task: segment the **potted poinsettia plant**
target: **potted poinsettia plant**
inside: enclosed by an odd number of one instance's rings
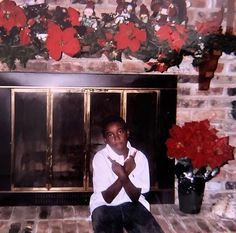
[[[166,141],[167,151],[167,155],[171,158],[176,159],[175,172],[178,179],[178,188],[180,208],[183,212],[192,213],[199,213],[202,202],[203,194],[205,186],[205,182],[216,176],[219,172],[222,166],[234,158],[233,153],[233,147],[229,145],[229,137],[219,137],[216,129],[211,126],[209,120],[204,120],[200,121],[187,122],[181,126],[175,125],[169,130],[170,136]]]

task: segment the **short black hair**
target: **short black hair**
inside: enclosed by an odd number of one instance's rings
[[[101,127],[102,125],[102,131],[103,137],[105,137],[106,129],[109,124],[114,123],[120,123],[124,129],[125,130],[129,129],[128,128],[126,123],[123,118],[117,115],[110,115],[105,118],[104,119],[102,122]]]

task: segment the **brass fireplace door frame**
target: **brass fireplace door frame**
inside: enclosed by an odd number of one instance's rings
[[[91,183],[91,154],[89,154],[91,141],[91,96],[95,93],[115,93],[120,95],[120,114],[125,120],[127,117],[127,98],[128,94],[143,93],[155,93],[157,97],[157,104],[159,100],[160,90],[149,88],[112,88],[108,87],[100,88],[89,87],[83,88],[74,87],[52,88],[26,87],[14,88],[11,89],[11,154],[12,181],[11,190],[20,192],[31,191],[53,191],[62,192],[66,191],[81,192],[92,192]],[[52,183],[53,175],[53,159],[53,141],[55,136],[53,133],[53,119],[55,98],[56,94],[80,94],[83,98],[83,110],[84,108],[83,116],[84,134],[83,136],[85,144],[83,171],[83,183],[82,187],[53,187]],[[17,153],[19,153],[20,143],[16,144],[16,96],[23,93],[24,94],[44,94],[46,99],[46,108],[45,112],[46,126],[46,141],[44,147],[46,151],[46,159],[45,163],[46,167],[46,185],[43,187],[26,187],[22,186],[20,187],[16,185],[17,174],[14,170],[17,166],[20,172],[22,168],[20,164],[17,164]]]

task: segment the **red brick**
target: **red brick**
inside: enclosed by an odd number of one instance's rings
[[[177,109],[176,119],[178,124],[181,124],[185,122],[190,121],[192,120],[190,112],[188,109],[178,108]]]
[[[169,220],[171,224],[175,231],[179,233],[181,232],[185,232],[190,229],[188,229],[185,227],[184,226],[183,222],[175,217],[171,218],[169,218]]]
[[[79,231],[77,232],[84,233],[91,233],[93,232],[92,227],[91,221],[81,220],[77,222],[78,226]]]
[[[115,73],[119,71],[119,70],[118,66],[116,62],[107,62],[94,60],[94,61],[90,59],[90,60],[87,66],[87,70],[85,71],[90,72],[107,73]]]
[[[201,8],[205,8],[206,6],[206,2],[208,1],[204,0],[198,0],[196,1],[191,1],[191,7]]]
[[[186,218],[185,220],[184,218],[184,223],[186,228],[189,230],[186,230],[190,233],[190,232],[193,233],[200,233],[202,232],[198,226],[197,227],[196,221],[192,218]]]
[[[203,232],[207,233],[208,231],[209,233],[212,232],[213,233],[210,228],[206,221],[205,220],[198,218],[200,219],[195,220],[197,221],[197,225],[201,228]]]
[[[62,226],[62,221],[56,220],[52,221],[49,221],[49,225],[51,229],[51,233],[63,233]]]
[[[226,114],[225,110],[219,110],[213,109],[208,108],[208,109],[203,110],[205,109],[198,110],[200,109],[192,111],[192,120],[198,121],[200,120],[209,119],[211,121],[221,120],[225,120]]]
[[[122,72],[135,73],[140,73],[144,72],[144,63],[141,61],[133,61],[125,60],[120,64],[122,68],[121,69]]]
[[[220,108],[225,107],[230,107],[230,100],[224,99],[220,100],[222,99],[210,99],[209,101],[209,105],[213,107],[222,107]]]
[[[222,87],[212,87],[208,90],[203,91],[199,90],[195,90],[197,91],[193,93],[196,95],[207,96],[218,95],[222,95],[224,91],[224,88]]]
[[[236,232],[236,225],[233,221],[229,220],[222,220],[222,223],[224,227],[230,230],[230,232]]]
[[[186,96],[190,95],[191,89],[190,87],[185,87],[187,88],[183,87],[179,87],[178,90],[178,95],[184,96],[182,95],[188,95]]]
[[[169,225],[163,217],[156,217],[156,219],[159,224],[165,233],[175,233],[175,232],[170,224]]]
[[[230,67],[229,68],[230,72],[236,72],[236,64],[230,64]]]
[[[178,107],[189,108],[198,108],[206,106],[206,100],[194,99],[192,99],[178,98],[178,102],[177,105]]]
[[[88,206],[80,205],[82,206],[74,206],[75,212],[75,217],[84,218],[88,218],[90,214],[90,212]]]
[[[40,233],[49,233],[49,229],[50,231],[49,226],[49,225],[48,221],[40,221],[39,223],[38,221],[37,227],[37,231],[35,232]]]
[[[6,220],[10,219],[12,213],[13,207],[0,207],[0,219],[2,220]]]
[[[8,222],[6,221],[0,221],[0,232],[9,232]]]
[[[63,232],[64,233],[68,233],[66,232],[70,233],[74,233],[78,232],[77,227],[77,222],[74,220],[65,220],[65,222],[64,220],[62,224]]]

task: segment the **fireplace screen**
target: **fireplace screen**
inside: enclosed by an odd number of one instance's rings
[[[101,133],[100,124],[103,118],[110,114],[122,115],[130,127],[131,135],[130,140],[135,146],[146,154],[149,160],[151,177],[157,177],[155,164],[157,131],[158,119],[157,115],[158,111],[159,91],[147,89],[78,89],[74,88],[66,89],[61,89],[12,89],[12,127],[13,145],[12,143],[13,179],[12,186],[13,190],[69,190],[76,190],[87,191],[91,190],[92,184],[91,175],[92,177],[91,162],[92,158],[95,153],[105,145]],[[158,188],[156,181],[152,178],[151,185],[153,189]]]
[[[100,127],[102,120],[109,115],[120,115],[127,121],[130,132],[130,141],[133,146],[140,150],[147,156],[150,168],[151,190],[146,197],[152,203],[174,203],[174,161],[169,159],[166,155],[166,149],[165,142],[168,137],[170,129],[176,118],[177,77],[170,75],[106,74],[48,73],[28,73],[0,72],[0,168],[0,205],[55,205],[88,204],[92,191],[92,171],[91,164],[94,154],[105,146]]]

